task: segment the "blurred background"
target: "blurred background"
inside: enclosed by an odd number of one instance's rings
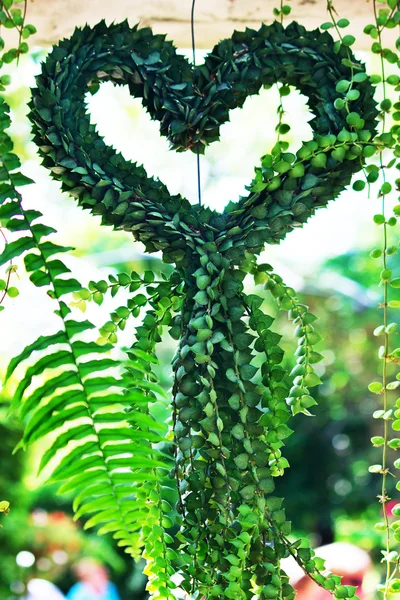
[[[372,332],[381,320],[377,307],[380,300],[379,279],[380,263],[369,258],[370,250],[381,244],[380,231],[371,220],[380,209],[376,194],[355,193],[350,189],[324,211],[320,210],[303,229],[292,232],[280,246],[267,247],[259,262],[269,262],[319,318],[318,330],[325,339],[318,349],[326,356],[317,369],[324,384],[314,389],[318,404],[311,419],[299,414],[290,424],[296,433],[288,439],[285,454],[292,468],[277,483],[277,494],[284,496],[287,513],[292,521],[295,534],[308,536],[314,545],[328,544],[333,541],[350,542],[370,552],[378,571],[380,558],[380,534],[373,528],[380,515],[377,500],[379,478],[368,473],[368,466],[379,461],[379,452],[371,447],[370,437],[381,433],[370,416],[378,406],[366,387],[379,370],[378,343]],[[34,576],[53,582],[65,593],[75,581],[72,566],[84,557],[100,560],[107,566],[122,600],[140,600],[146,597],[141,565],[133,565],[110,538],[83,531],[83,521],[73,522],[70,498],[57,496],[57,489],[36,476],[40,447],[12,455],[20,438],[22,425],[8,412],[12,386],[0,392],[0,498],[11,502],[10,514],[1,518],[0,541],[0,599],[9,600],[23,596],[27,580]],[[25,174],[33,178],[37,185],[24,187],[24,208],[35,207],[44,213],[46,223],[58,229],[57,241],[76,248],[65,261],[82,284],[106,278],[108,274],[123,271],[165,270],[157,255],[145,256],[142,246],[125,233],[101,228],[99,219],[81,211],[39,164],[26,115],[31,85],[48,48],[36,47],[12,73],[13,82],[6,94],[12,109],[12,133]],[[278,91],[274,88],[248,100],[242,110],[233,111],[230,122],[221,128],[221,142],[213,145],[201,159],[201,178],[204,203],[220,211],[228,201],[237,199],[251,179],[261,156],[270,150],[276,140],[277,109],[280,101]],[[138,100],[130,98],[128,90],[103,83],[99,92],[88,100],[88,109],[101,134],[127,158],[143,163],[148,172],[164,181],[173,193],[180,192],[196,203],[196,156],[169,152],[167,142],[159,136],[157,123],[151,122]],[[40,334],[52,333],[56,322],[51,302],[44,291],[31,285],[20,260],[14,281],[21,293],[17,298],[7,300],[6,310],[1,313],[0,380],[9,359]],[[305,99],[294,90],[283,101],[286,122],[292,126],[288,138],[292,151],[310,138],[309,113]],[[276,315],[274,330],[283,333],[287,367],[295,364],[293,330],[284,313]],[[122,303],[121,298],[104,302],[100,308],[91,302],[86,316],[101,327],[111,310]],[[162,380],[167,390],[171,384],[170,363],[175,344],[166,335],[160,355],[163,361]],[[121,346],[132,343],[133,321],[120,337]],[[266,296],[265,311],[275,315],[276,311],[262,287],[256,290]],[[372,73],[375,66],[372,55],[360,52]]]

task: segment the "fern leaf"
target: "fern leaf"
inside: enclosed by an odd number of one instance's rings
[[[45,400],[61,389],[75,385],[76,387],[80,382],[79,377],[75,370],[70,370],[46,381],[44,385],[37,388],[22,401],[20,408],[20,412],[21,418],[25,418],[29,412],[36,409]]]
[[[25,253],[25,264],[33,283],[39,287],[46,285],[51,287],[51,294],[59,305],[56,311],[64,327],[54,334],[40,337],[9,362],[6,377],[8,381],[18,368],[25,369],[14,395],[14,406],[18,406],[19,414],[26,423],[22,444],[26,446],[42,438],[52,440],[41,460],[40,469],[54,465],[50,480],[66,482],[64,489],[75,493],[76,518],[89,518],[84,527],[103,524],[133,556],[139,557],[142,543],[140,533],[149,511],[145,499],[135,494],[135,487],[157,480],[159,469],[164,472],[170,468],[168,458],[152,447],[160,441],[165,429],[148,414],[149,403],[165,392],[153,381],[136,381],[131,391],[124,390],[128,380],[132,386],[132,373],[125,376],[114,375],[115,369],[120,367],[120,363],[105,355],[113,348],[110,344],[101,345],[81,337],[87,335],[94,327],[90,322],[71,319],[69,306],[62,300],[64,296],[81,288],[80,283],[72,277],[63,278],[70,271],[55,255],[70,250],[44,238],[54,232],[52,228],[36,222],[41,213],[24,211],[20,202],[19,212],[13,209],[11,228],[28,233],[7,246],[0,260],[5,261]],[[131,414],[124,411],[135,402],[137,407]],[[135,416],[136,411],[142,411],[142,418]],[[132,372],[138,372],[133,361]]]
[[[111,344],[100,345],[86,337],[94,327],[89,321],[75,321],[63,297],[82,288],[59,257],[73,248],[59,245],[46,238],[55,230],[41,222],[41,212],[23,209],[22,198],[14,186],[28,184],[32,181],[18,172],[9,173],[9,182],[0,183],[0,217],[8,222],[11,232],[20,234],[19,238],[8,244],[0,256],[0,265],[22,256],[31,281],[38,287],[50,287],[48,293],[59,304],[56,313],[62,322],[62,328],[52,335],[41,336],[10,361],[5,380],[15,376],[16,368],[24,371],[15,392],[14,403],[26,425],[22,445],[27,446],[39,440],[50,440],[41,460],[40,469],[51,469],[50,480],[62,483],[60,492],[73,492],[76,517],[85,519],[84,528],[101,526],[100,533],[112,532],[119,545],[134,557],[139,557],[143,544],[152,570],[151,585],[167,590],[165,598],[173,598],[169,591],[174,587],[170,580],[172,569],[167,554],[168,534],[163,534],[160,547],[151,541],[167,519],[161,500],[163,492],[162,479],[171,468],[171,457],[156,447],[164,439],[169,427],[156,421],[151,412],[152,405],[157,402],[167,403],[166,396],[150,366],[158,363],[153,351],[155,342],[159,341],[161,328],[170,321],[170,301],[167,296],[171,286],[167,281],[149,288],[152,306],[142,326],[137,330],[138,340],[130,355],[130,367],[125,375],[119,375],[120,363],[107,355],[112,348]],[[135,312],[147,302],[146,297],[138,294],[133,302]],[[5,165],[11,170],[19,167],[19,161],[10,154]],[[147,283],[154,283],[154,276],[149,271],[145,277]],[[131,282],[133,292],[139,284]]]
[[[66,455],[51,474],[51,481],[69,480],[72,491],[78,491],[79,496],[75,503],[78,508],[77,518],[95,513],[88,523],[94,525],[100,520],[112,509],[113,517],[108,525],[121,536],[120,543],[127,543],[129,552],[138,557],[139,550],[137,546],[140,538],[136,533],[141,530],[141,520],[130,520],[127,515],[131,512],[132,485],[136,479],[150,481],[147,471],[143,477],[135,478],[135,470],[169,469],[170,465],[159,457],[159,452],[152,450],[150,440],[141,438],[131,439],[131,434],[138,425],[134,418],[135,428],[129,428],[125,413],[111,407],[130,404],[129,394],[122,393],[126,381],[107,375],[108,369],[113,368],[119,363],[107,358],[102,360],[100,372],[96,372],[97,361],[93,359],[85,362],[79,360],[96,351],[100,357],[104,350],[104,346],[97,346],[92,342],[70,341],[66,333],[68,350],[62,350],[39,359],[36,364],[30,367],[18,388],[21,415],[28,418],[23,443],[28,444],[47,435],[57,436],[56,443],[47,450],[40,465],[42,469],[61,452]],[[46,357],[53,373],[62,368],[63,372],[54,376],[30,392],[34,378],[46,370]],[[113,481],[114,474],[120,476],[121,469],[127,471],[129,485],[122,485]],[[39,348],[22,353],[23,357],[31,359],[33,353],[41,352],[42,344],[37,344]],[[65,431],[66,424],[84,419],[81,423],[70,431]],[[135,508],[146,513],[145,503],[135,499]],[[101,486],[101,495],[93,497],[93,486]],[[117,390],[105,397],[102,393],[111,389]],[[157,429],[159,425],[149,418],[149,422]],[[106,371],[104,376],[100,375],[101,370]],[[153,434],[152,439],[161,440]],[[15,367],[22,361],[17,361]]]
[[[78,425],[70,428],[65,432],[58,435],[57,437],[43,455],[39,467],[39,474],[57,454],[59,450],[67,447],[68,443],[72,441],[76,442],[89,436],[92,432],[90,425],[85,424],[83,425]],[[27,443],[32,443],[28,435]]]
[[[31,444],[37,440],[52,432],[54,423],[52,421],[52,412],[58,412],[64,420],[67,416],[65,412],[69,405],[73,406],[84,400],[80,390],[73,390],[57,396],[52,397],[51,400],[36,410],[27,423],[25,427],[24,436],[24,440],[26,444]],[[64,446],[62,439],[59,443],[61,448]]]
[[[46,241],[41,244],[41,248],[40,248],[44,258],[47,259],[51,256],[60,253],[64,253],[69,252],[75,248],[68,246],[62,246],[55,243],[51,241]],[[49,263],[46,264],[49,265]]]
[[[67,341],[66,333],[61,330],[54,334],[46,336],[40,336],[36,341],[29,345],[25,347],[23,351],[17,356],[11,359],[6,372],[5,381],[9,379],[14,372],[18,365],[24,361],[31,356],[34,351],[45,350],[51,346],[56,344],[63,343]]]
[[[7,244],[5,249],[0,255],[0,266],[1,266],[19,256],[25,252],[35,247],[35,242],[32,237],[25,236]]]
[[[84,321],[76,321],[72,319],[69,319],[64,322],[68,336],[71,338],[75,335],[87,331],[94,329],[95,327],[93,324],[86,320]]]
[[[32,382],[33,377],[38,376],[43,373],[46,369],[55,368],[62,366],[73,364],[73,358],[70,352],[65,350],[61,350],[50,355],[47,355],[38,361],[31,367],[27,369],[24,377],[18,386],[14,396],[14,402],[19,403],[22,399],[23,394]]]

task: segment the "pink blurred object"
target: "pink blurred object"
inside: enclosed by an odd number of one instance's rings
[[[105,592],[108,582],[108,574],[104,566],[100,563],[91,559],[82,559],[75,568],[75,571],[79,579],[89,587],[95,594],[101,595]]]
[[[109,580],[107,571],[103,564],[90,558],[86,558],[81,560],[75,567],[75,572],[79,581],[69,591],[67,595],[67,600],[120,600],[117,589]]]
[[[362,600],[366,600],[365,592],[363,589],[363,582],[365,577],[372,567],[372,562],[367,552],[351,544],[341,542],[328,545],[315,549],[316,555],[321,558],[325,559],[326,572],[331,572],[342,577],[342,585],[348,585],[357,587],[357,596]],[[296,589],[297,593],[296,600],[331,600],[332,596],[328,591],[320,587],[305,575],[294,559],[289,558],[282,561],[282,567],[289,577],[291,585]]]
[[[390,518],[394,517],[392,510],[398,503],[396,500],[392,500],[385,504],[386,510],[386,512],[389,517]]]

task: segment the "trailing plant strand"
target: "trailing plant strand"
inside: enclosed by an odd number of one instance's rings
[[[378,196],[381,200],[382,208],[381,213],[374,215],[374,223],[382,228],[382,247],[371,252],[372,259],[381,258],[382,268],[380,275],[380,285],[383,289],[381,308],[383,312],[383,324],[375,329],[374,334],[383,338],[383,342],[379,350],[379,358],[382,362],[382,378],[380,382],[372,382],[369,386],[370,391],[379,395],[382,399],[382,409],[375,411],[374,417],[383,420],[383,436],[374,436],[371,441],[375,447],[382,447],[382,464],[370,466],[370,472],[382,474],[381,492],[378,497],[382,507],[382,522],[376,524],[377,529],[383,532],[385,549],[382,553],[385,570],[384,582],[378,587],[385,600],[400,590],[400,574],[399,569],[400,555],[392,542],[400,542],[400,537],[397,530],[400,523],[397,519],[391,523],[389,517],[389,504],[392,485],[389,481],[392,477],[397,478],[390,466],[389,450],[397,450],[400,446],[400,441],[396,438],[390,439],[390,428],[397,432],[400,427],[397,401],[394,407],[389,394],[400,386],[400,373],[391,381],[394,365],[399,363],[400,352],[398,348],[391,351],[390,343],[398,329],[398,325],[389,321],[390,311],[400,308],[400,301],[391,299],[391,289],[400,287],[400,279],[395,277],[387,262],[398,253],[396,245],[389,246],[389,231],[396,225],[399,214],[398,205],[394,208],[394,215],[387,218],[386,198],[394,188],[400,192],[400,178],[393,177],[393,167],[400,168],[400,148],[398,144],[400,128],[396,121],[400,121],[400,104],[398,95],[392,112],[393,104],[388,91],[392,85],[396,93],[400,91],[400,79],[398,75],[387,75],[388,67],[399,60],[399,56],[391,50],[383,47],[383,35],[386,28],[392,28],[400,23],[400,5],[398,1],[390,0],[379,8],[374,0],[374,24],[367,25],[364,31],[374,40],[371,51],[379,56],[380,68],[380,75],[373,77],[382,96],[380,117],[381,123],[380,134],[377,139],[379,147],[379,166],[371,165],[367,172],[368,185],[378,181],[380,186]],[[390,509],[394,516],[400,516],[400,503]],[[393,118],[393,123],[388,132],[387,125],[389,118]],[[394,464],[395,468],[400,467],[400,463],[395,459]],[[400,37],[396,45],[400,50]],[[395,489],[400,490],[399,481]],[[394,186],[389,182],[394,179]]]

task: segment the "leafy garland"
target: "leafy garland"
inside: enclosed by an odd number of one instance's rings
[[[335,43],[327,32],[308,32],[295,22],[285,29],[277,22],[258,31],[235,32],[232,38],[219,43],[201,66],[194,69],[163,36],[153,34],[149,28],[130,28],[126,22],[108,27],[102,22],[93,28],[77,29],[70,39],[62,41],[47,58],[33,94],[31,118],[43,163],[62,184],[63,189],[78,199],[80,205],[103,217],[103,223],[133,232],[135,238],[143,242],[148,252],[163,250],[164,261],[184,267],[190,263],[193,252],[204,242],[198,228],[207,230],[207,241],[214,241],[230,261],[239,265],[246,251],[258,254],[266,243],[278,243],[293,227],[303,223],[320,207],[336,196],[349,184],[352,174],[362,169],[363,157],[375,153],[375,147],[368,144],[375,132],[376,111],[372,87],[362,66],[345,46]],[[96,91],[102,81],[128,85],[133,96],[141,97],[152,118],[160,120],[160,132],[169,139],[173,148],[179,151],[190,149],[203,152],[207,145],[218,139],[220,125],[228,120],[230,109],[242,106],[248,96],[258,93],[262,86],[270,86],[279,81],[294,86],[307,96],[315,117],[310,123],[314,133],[313,140],[304,144],[296,156],[282,150],[279,144],[263,160],[249,189],[249,195],[227,206],[222,215],[207,208],[196,208],[180,196],[172,196],[161,182],[148,177],[143,167],[130,163],[103,142],[85,111],[84,97],[87,91]],[[355,69],[356,74],[350,91],[350,80]]]
[[[63,490],[74,490],[78,517],[94,513],[87,526],[102,524],[101,532],[111,531],[134,557],[144,548],[152,598],[173,598],[172,573],[180,572],[183,586],[194,597],[259,598],[294,598],[294,592],[280,566],[280,559],[291,554],[314,580],[339,598],[354,598],[355,588],[340,585],[340,577],[323,575],[324,565],[304,540],[289,542],[290,525],[281,506],[282,500],[273,496],[273,477],[282,475],[288,464],[281,451],[285,438],[292,433],[286,424],[291,413],[307,412],[315,402],[307,389],[320,382],[312,366],[322,358],[313,348],[321,339],[312,327],[313,317],[269,265],[257,266],[255,258],[266,243],[276,243],[339,193],[376,150],[374,138],[376,111],[372,88],[362,66],[351,54],[352,35],[334,43],[328,32],[309,32],[294,22],[285,29],[279,24],[239,33],[217,45],[201,67],[193,69],[162,36],[123,24],[107,27],[103,22],[93,29],[85,28],[55,47],[46,62],[33,94],[31,119],[44,164],[80,204],[103,216],[103,223],[131,231],[149,252],[162,249],[164,261],[177,263],[171,279],[155,283],[153,274],[142,280],[138,274],[121,274],[116,281],[91,283],[88,289],[64,276],[69,272],[61,260],[49,260],[54,254],[68,250],[43,239],[54,230],[33,222],[42,215],[36,211],[23,211],[19,195],[11,185],[3,199],[2,215],[10,229],[27,233],[9,246],[0,258],[2,263],[30,250],[24,261],[35,285],[50,286],[64,328],[59,333],[38,340],[11,362],[7,376],[37,352],[48,352],[28,367],[15,398],[28,422],[23,443],[28,444],[59,429],[60,435],[43,457],[43,467],[61,450],[69,452],[53,472],[53,479],[66,479]],[[247,96],[279,81],[296,87],[308,96],[313,113],[314,138],[293,155],[279,141],[270,155],[264,156],[246,197],[228,206],[222,215],[206,208],[193,207],[181,196],[170,196],[166,187],[104,145],[85,113],[84,95],[87,88],[94,93],[105,80],[129,85],[132,95],[139,96],[175,149],[201,151],[218,137],[219,126],[229,118],[229,109],[242,106]],[[115,311],[100,333],[115,344],[117,328],[123,328],[129,315],[150,304],[129,355],[132,361],[122,377],[107,374],[120,363],[101,356],[111,348],[78,338],[94,327],[86,321],[74,321],[62,296],[75,291],[77,303],[92,299],[99,303],[108,287],[129,286],[134,292],[140,282],[146,290]],[[270,330],[273,319],[261,311],[262,297],[244,294],[243,281],[247,272],[264,281],[281,308],[289,310],[299,336],[298,361],[291,381],[281,364],[280,336]],[[166,425],[155,418],[151,407],[165,396],[153,370],[156,343],[165,324],[179,344],[173,364],[173,440]],[[55,376],[33,392],[29,389],[33,378],[50,368]],[[169,480],[165,475],[172,466],[170,451],[159,446],[164,436],[171,440],[175,462]],[[176,512],[168,501],[176,479]],[[64,423],[79,419],[83,422],[65,432]],[[261,369],[254,365],[256,355],[264,356]],[[67,374],[57,375],[59,367],[67,367]]]

